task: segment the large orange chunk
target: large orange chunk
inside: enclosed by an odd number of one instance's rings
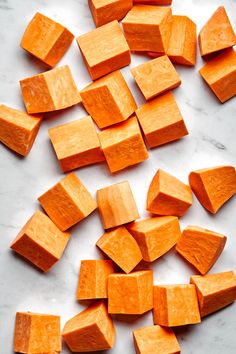
[[[0,105],[0,142],[2,143],[12,150],[23,156],[27,156],[30,151],[34,142],[40,127],[41,121],[42,120],[40,117],[28,115],[27,113],[8,107],[4,105]]]
[[[133,1],[131,0],[89,0],[89,6],[96,26],[98,27],[114,20],[121,20],[133,6]]]
[[[163,53],[163,54],[167,52],[171,30],[172,17],[172,13],[171,8],[167,7],[148,6],[144,5],[141,6],[137,5],[131,9],[123,20],[122,24],[127,41],[132,52],[133,51],[150,51]]]
[[[150,148],[156,147],[181,138],[189,134],[180,111],[173,95],[170,91],[164,94],[148,102],[140,107],[136,110],[136,114],[147,142]]]
[[[148,262],[152,262],[170,250],[176,243],[179,239],[181,235],[180,227],[179,222],[177,217],[171,216],[165,216],[163,217],[158,217],[150,218],[134,222],[128,225],[127,227],[129,231],[137,242],[141,250],[142,254],[144,260]]]
[[[129,273],[133,270],[142,259],[142,254],[138,245],[134,238],[130,234],[125,227],[120,227],[107,232],[97,241],[96,245],[109,257],[121,268],[124,272]]]
[[[118,273],[109,275],[108,280],[108,312],[112,314],[142,314],[152,309],[153,307],[153,273],[151,269],[146,271],[139,271],[128,274],[124,274]]]
[[[51,353],[58,354],[60,353],[62,349],[61,345],[60,326],[60,317],[52,315],[27,312],[17,312],[16,315],[15,325],[14,342],[14,351],[16,352],[29,354],[38,354],[43,353],[47,354]]]
[[[214,93],[221,102],[223,103],[236,95],[236,84],[235,86],[236,78],[236,52],[232,49],[228,49],[207,63],[199,70],[200,74]]]
[[[181,285],[166,285],[154,286],[154,303],[153,314],[154,324],[156,324],[168,327],[181,326],[183,325],[200,323],[201,321],[199,310],[196,290],[194,285],[190,284],[185,284]]]
[[[77,42],[90,75],[93,80],[103,76],[111,72],[119,69],[130,64],[131,59],[130,50],[123,33],[121,29],[117,20],[115,20],[81,36],[77,38]]]
[[[101,350],[107,350],[112,348],[114,344],[115,338],[115,330],[112,319],[108,313],[106,306],[104,302],[101,301],[94,304],[74,317],[67,321],[65,325],[63,330],[62,335],[66,343],[72,352],[89,352]]]
[[[148,153],[144,142],[142,136],[136,116],[131,118],[124,122],[118,124],[112,127],[105,129],[98,134],[101,145],[102,150],[104,154],[109,168],[111,173],[113,173],[124,169],[128,167],[142,162],[148,158]]]
[[[122,225],[130,222],[135,220],[139,218],[139,214],[137,208],[130,186],[128,182],[125,181],[120,183],[111,185],[97,191],[97,196],[98,206],[104,229],[106,229]]]
[[[155,175],[151,183],[148,191],[147,202],[147,210],[154,214],[165,215],[171,215],[180,216],[184,215],[189,208],[192,204],[192,193],[190,187],[175,177],[160,169],[159,169]]]
[[[79,222],[85,218],[94,211],[97,207],[97,203],[86,188],[75,174],[71,173],[64,178],[54,186],[41,196],[38,199],[40,203],[46,212],[55,224],[63,231],[64,231]]]
[[[208,230],[195,226],[188,226],[183,232],[181,237],[177,243],[176,248],[177,252],[196,268],[203,275],[207,273],[218,259],[224,248],[227,239],[224,235]]]
[[[223,272],[224,273],[211,274],[203,276],[191,276],[190,282],[196,286],[201,316],[203,317],[220,309],[230,304],[236,300],[236,277],[233,271]]]
[[[218,166],[220,167],[215,167],[198,170],[191,172],[189,176],[189,182],[192,189],[201,204],[209,211],[214,214],[236,193],[236,174],[234,166]]]
[[[120,71],[116,71],[103,77],[97,80],[83,89],[80,93],[84,107],[92,117],[100,129],[125,120],[132,115],[137,107],[132,94],[121,72]]]
[[[23,37],[21,41],[21,47],[42,61],[50,67],[54,67],[66,52],[72,42],[74,38],[73,34],[68,31],[65,27],[42,14],[37,12],[32,19],[28,25],[24,33]]]
[[[173,19],[171,33],[168,50],[167,49],[167,54],[171,61],[178,64],[193,66],[196,64],[197,44],[196,24],[192,20],[186,16],[173,16]]]
[[[78,283],[77,294],[77,300],[101,299],[109,297],[107,291],[108,285],[108,275],[114,273],[114,268],[112,260],[82,260],[81,263]]]
[[[29,114],[47,112],[64,109],[72,106],[81,102],[81,98],[78,90],[72,76],[70,69],[68,65],[64,66],[58,67],[40,74],[21,80],[20,83],[23,98],[26,109]]]
[[[133,336],[135,348],[137,354],[180,354],[180,347],[176,337],[172,329],[159,326],[160,325],[153,325],[155,326],[144,327],[133,331]]]
[[[133,4],[143,4],[158,5],[170,5],[172,4],[172,0],[133,0]]]
[[[202,56],[206,55],[234,46],[236,43],[236,37],[233,29],[224,7],[225,6],[220,6],[213,14],[201,30],[199,34],[199,40],[200,52]]]
[[[165,55],[149,61],[131,69],[131,72],[136,82],[144,96],[148,100],[160,94],[177,87],[181,84],[180,78],[169,58]]]
[[[11,247],[14,251],[22,256],[31,262],[37,267],[46,272],[61,258],[65,248],[69,240],[70,236],[69,232],[61,232],[47,216],[38,210],[29,220],[12,243]]]
[[[53,146],[60,164],[62,170],[65,172],[81,167],[92,164],[104,161],[104,156],[100,146],[100,144],[96,130],[90,115],[81,119],[77,120],[49,129],[49,135]]]

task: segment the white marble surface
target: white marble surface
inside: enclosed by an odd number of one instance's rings
[[[102,258],[94,244],[103,232],[97,212],[72,229],[71,240],[61,261],[47,274],[43,274],[10,251],[9,245],[25,222],[39,206],[36,198],[63,177],[48,138],[47,128],[78,118],[83,117],[86,113],[80,105],[60,113],[49,114],[42,126],[30,155],[23,160],[2,145],[0,147],[0,313],[0,354],[9,354],[13,352],[12,344],[15,311],[31,311],[61,315],[62,325],[71,317],[84,308],[74,300],[78,274],[81,259]],[[75,171],[92,193],[104,186],[127,179],[131,184],[141,216],[145,216],[145,202],[148,186],[157,168],[163,168],[186,182],[188,173],[194,169],[223,164],[235,164],[236,156],[235,132],[236,102],[235,98],[221,105],[204,83],[197,72],[202,63],[198,54],[198,61],[195,68],[176,67],[182,78],[182,86],[175,90],[175,95],[191,135],[182,140],[151,151],[149,160],[114,176],[110,175],[105,165],[97,165]],[[44,70],[44,66],[25,53],[19,46],[20,40],[25,27],[36,11],[40,11],[67,26],[77,36],[92,29],[93,24],[87,4],[87,0],[0,0],[0,102],[16,108],[23,108],[19,84],[19,80]],[[176,332],[184,354],[236,354],[236,304],[227,308],[204,319],[200,325],[178,328]],[[235,199],[231,199],[216,216],[209,215],[194,198],[193,207],[181,220],[181,225],[193,224],[205,227],[227,235],[228,239],[225,250],[211,272],[225,271],[232,269],[236,271]],[[225,5],[236,29],[236,0],[173,0],[173,13],[189,15],[197,24],[199,30],[218,5]],[[175,283],[188,282],[192,270],[173,250],[152,264],[156,283]],[[141,326],[152,324],[152,315],[149,313],[137,319],[130,319],[126,322],[116,321],[117,341],[110,354],[129,354],[134,353],[131,330]],[[75,41],[60,63],[70,65],[80,90],[90,81]],[[122,70],[127,79],[138,103],[142,103],[142,97],[135,85],[130,73],[130,66]],[[132,55],[132,67],[146,60],[146,57]],[[67,347],[63,347],[63,354],[68,353]]]

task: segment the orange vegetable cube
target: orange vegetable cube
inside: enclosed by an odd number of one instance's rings
[[[64,327],[62,334],[63,337],[70,350],[73,352],[87,352],[112,349],[115,339],[115,330],[112,319],[108,313],[105,303],[101,301],[94,304],[74,317],[67,321]]]
[[[53,128],[49,129],[49,134],[53,147],[55,151],[60,164],[62,170],[65,172],[81,167],[92,164],[104,161],[104,156],[100,146],[100,144],[96,130],[90,115],[81,119],[70,122]]]
[[[55,224],[60,230],[64,231],[79,222],[85,218],[90,214],[97,208],[97,204],[89,192],[75,174],[71,173],[64,178],[49,190],[41,196],[38,199],[41,205],[52,220]]]
[[[109,257],[126,273],[130,273],[137,265],[142,259],[142,254],[138,245],[134,238],[130,234],[125,227],[120,227],[107,232],[97,241],[96,245]]]
[[[104,229],[107,229],[125,224],[135,220],[139,218],[139,214],[137,208],[130,186],[128,182],[126,181],[120,183],[111,185],[97,191],[97,198],[98,206]]]
[[[184,215],[192,204],[192,194],[191,190],[189,186],[185,184],[175,177],[160,169],[159,169],[155,175],[151,183],[148,191],[147,202],[147,210],[154,214],[165,215],[171,215],[180,216]]]
[[[123,33],[116,19],[115,20],[85,34],[77,38],[77,42],[85,63],[90,75],[93,80],[97,79],[111,72],[119,69],[130,64],[131,59],[130,50]]]
[[[61,258],[65,248],[69,240],[70,236],[69,232],[61,232],[47,216],[38,210],[29,220],[12,243],[11,248],[17,253],[28,260],[43,271],[46,272]]]
[[[108,296],[107,290],[108,286],[108,275],[114,273],[114,268],[112,260],[82,260],[81,263],[78,283],[77,294],[77,300],[100,299],[107,298]]]
[[[136,82],[144,96],[146,100],[151,99],[160,94],[177,87],[181,84],[180,78],[169,58],[165,55],[149,61],[131,69],[131,72]]]
[[[148,153],[144,142],[142,136],[136,116],[131,118],[124,122],[118,124],[112,127],[105,129],[98,134],[101,145],[102,150],[105,156],[109,168],[111,173],[113,173],[124,169],[128,167],[142,162],[148,158]]]
[[[153,312],[154,324],[156,324],[168,327],[181,326],[183,325],[200,323],[201,321],[199,310],[198,303],[197,295],[195,286],[191,284],[184,284],[182,285],[164,285],[154,286],[154,305]]]
[[[42,61],[50,67],[54,67],[62,57],[65,53],[71,44],[74,38],[73,34],[68,31],[65,27],[42,14],[37,12],[32,19],[28,25],[23,35],[21,42],[21,47]]]
[[[112,314],[142,314],[152,309],[153,307],[153,273],[151,269],[146,271],[139,271],[128,274],[124,274],[118,273],[109,275],[108,280],[108,312]]]

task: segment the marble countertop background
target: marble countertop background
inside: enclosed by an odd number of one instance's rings
[[[16,311],[27,311],[49,313],[61,315],[62,326],[70,318],[82,310],[83,306],[76,301],[75,294],[81,259],[103,258],[94,245],[103,232],[97,212],[72,229],[72,237],[63,257],[47,274],[43,274],[10,251],[9,245],[27,220],[39,206],[36,198],[63,177],[48,137],[48,128],[85,116],[87,112],[79,105],[59,113],[48,114],[44,122],[31,152],[27,159],[20,158],[0,144],[0,354],[13,354],[13,331]],[[124,180],[130,182],[141,215],[146,216],[145,203],[148,187],[153,176],[158,168],[162,168],[186,182],[189,171],[210,166],[236,163],[236,102],[235,98],[222,105],[205,85],[197,71],[203,64],[198,52],[198,59],[196,68],[176,67],[182,79],[182,84],[174,93],[190,133],[185,139],[150,151],[150,159],[139,165],[112,176],[105,165],[96,165],[77,170],[76,173],[94,195],[99,188]],[[68,27],[76,36],[91,30],[94,26],[86,0],[0,0],[0,102],[19,109],[24,109],[18,80],[46,70],[44,66],[21,49],[20,42],[25,27],[37,10]],[[202,320],[201,324],[175,329],[181,345],[183,354],[236,354],[236,305],[232,305]],[[206,212],[194,197],[193,206],[181,220],[181,227],[191,224],[197,225],[220,232],[228,236],[225,250],[210,272],[218,272],[232,269],[236,272],[236,221],[235,214],[236,198],[232,199],[214,216]],[[173,0],[173,13],[186,15],[196,22],[199,30],[219,5],[225,5],[233,25],[236,30],[236,0]],[[172,250],[151,265],[154,271],[155,281],[163,284],[188,282],[193,269]],[[139,327],[152,324],[152,314],[150,312],[136,319],[128,318],[126,322],[117,319],[116,324],[117,339],[114,349],[110,350],[109,354],[134,354],[132,330]],[[58,65],[69,64],[79,89],[88,84],[90,80],[75,41]],[[130,68],[149,59],[144,56],[133,55],[131,66],[122,70],[139,105],[143,99],[132,78]],[[64,345],[62,354],[70,353]]]

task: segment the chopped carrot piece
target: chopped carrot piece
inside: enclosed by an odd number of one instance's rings
[[[101,78],[97,80],[83,89],[80,93],[84,107],[92,117],[98,126],[101,129],[120,122],[125,120],[132,115],[137,107],[132,94],[121,72],[120,71],[116,71]]]
[[[29,220],[12,243],[11,248],[17,253],[31,262],[37,267],[46,272],[61,258],[65,248],[69,240],[70,236],[69,232],[61,232],[47,216],[38,210]]]
[[[60,328],[60,317],[52,315],[42,314],[27,312],[17,312],[16,315],[15,325],[14,342],[14,351],[16,352],[30,354],[48,353],[52,353],[59,354],[62,349],[61,343]]]
[[[136,110],[136,114],[147,142],[150,148],[156,147],[181,138],[189,134],[180,111],[173,95],[170,91],[164,94],[146,103],[140,107]]]
[[[49,135],[53,146],[60,164],[62,170],[65,172],[81,167],[92,164],[97,163],[104,161],[104,156],[100,146],[100,144],[96,130],[90,115],[81,119],[77,120],[49,129]]]
[[[111,72],[119,69],[130,64],[131,59],[130,50],[123,33],[119,25],[117,20],[115,20],[81,36],[77,38],[77,42],[85,63],[90,75],[93,80],[97,79]]]
[[[219,257],[223,250],[227,239],[224,235],[208,230],[195,226],[188,226],[183,232],[181,237],[177,243],[176,248],[177,252],[196,268],[203,275],[207,273],[212,267]]]
[[[236,174],[234,166],[218,166],[220,167],[215,167],[198,170],[191,172],[189,176],[189,182],[192,189],[202,206],[212,213],[215,214],[236,192]]]
[[[148,262],[152,262],[170,250],[177,242],[181,235],[180,227],[179,222],[177,217],[171,216],[165,216],[163,217],[156,217],[142,220],[131,223],[127,227],[129,231],[137,242],[141,250],[142,254],[144,260]]]
[[[63,330],[62,335],[66,343],[72,352],[88,352],[102,350],[107,350],[112,348],[114,344],[115,338],[115,330],[114,325],[112,319],[108,313],[105,303],[101,301],[94,304],[74,317],[67,321],[65,325]]]
[[[144,142],[142,136],[137,119],[135,116],[124,122],[118,124],[112,127],[105,129],[98,134],[101,145],[102,150],[105,156],[109,168],[111,173],[113,173],[124,169],[128,167],[142,162],[148,158],[148,153]]]
[[[191,190],[189,186],[185,184],[175,177],[160,169],[159,169],[155,175],[151,183],[148,191],[147,202],[147,210],[154,214],[165,215],[171,215],[180,216],[184,215],[189,208],[192,204],[192,194]]]
[[[108,280],[108,312],[112,314],[142,314],[152,309],[153,307],[153,273],[151,269],[146,271],[139,271],[128,274],[124,274],[118,273],[109,275]]]
[[[54,67],[62,57],[65,53],[71,44],[74,38],[74,35],[68,31],[65,27],[42,14],[37,12],[32,19],[28,25],[23,35],[21,42],[21,47],[42,61],[50,67]]]
[[[123,18],[122,24],[127,41],[132,52],[133,51],[147,51],[160,52],[164,54],[167,52],[171,30],[172,18],[172,13],[171,8],[167,7],[148,6],[144,5],[141,6],[137,5],[138,6],[133,6],[124,19]]]
[[[60,230],[64,231],[79,222],[85,218],[90,214],[97,208],[97,204],[89,192],[79,179],[73,172],[64,178],[54,186],[41,196],[38,199],[41,205],[52,220],[55,224]]]
[[[130,233],[129,233],[125,227],[120,227],[113,230],[107,232],[97,241],[96,245],[109,257],[126,273],[130,273],[137,265],[142,259],[142,254],[139,247],[137,243]]]
[[[157,5],[170,5],[172,4],[172,0],[133,0],[133,4],[142,4]]]
[[[169,327],[200,323],[201,321],[198,305],[197,295],[195,286],[191,284],[184,284],[182,285],[166,285],[154,286],[154,306],[153,310],[154,324],[158,324],[164,326]]]
[[[155,326],[144,327],[133,331],[133,336],[135,348],[137,354],[152,354],[156,353],[161,354],[180,354],[180,347],[176,337],[172,329],[159,326],[160,325],[153,325]]]
[[[114,20],[120,20],[125,17],[128,11],[132,8],[133,4],[133,0],[118,0],[120,1],[114,0],[89,0],[88,2],[96,27],[98,27]]]
[[[41,117],[33,116],[19,110],[8,107],[4,105],[0,105],[0,141],[9,148],[14,151],[23,156],[27,156],[29,153],[35,140],[39,130],[42,121]]]
[[[211,274],[203,276],[191,276],[190,282],[196,286],[201,316],[203,317],[220,309],[230,304],[236,300],[236,277],[233,271],[223,272],[224,273]]]
[[[114,273],[114,268],[112,260],[82,260],[81,263],[78,283],[77,294],[77,300],[101,299],[109,297],[107,291],[108,285],[108,275]]]
[[[177,87],[181,84],[180,78],[169,58],[165,55],[149,61],[131,69],[131,72],[136,82],[147,101],[148,100],[151,99],[160,94]]]
[[[201,57],[233,46],[236,44],[236,37],[233,29],[224,7],[225,6],[221,6],[217,8],[217,9],[201,30],[199,34],[199,42]]]
[[[97,196],[98,206],[104,229],[108,229],[128,223],[135,220],[139,218],[139,214],[137,208],[130,186],[128,182],[126,181],[120,183],[111,185],[105,188],[101,189],[97,191]]]

